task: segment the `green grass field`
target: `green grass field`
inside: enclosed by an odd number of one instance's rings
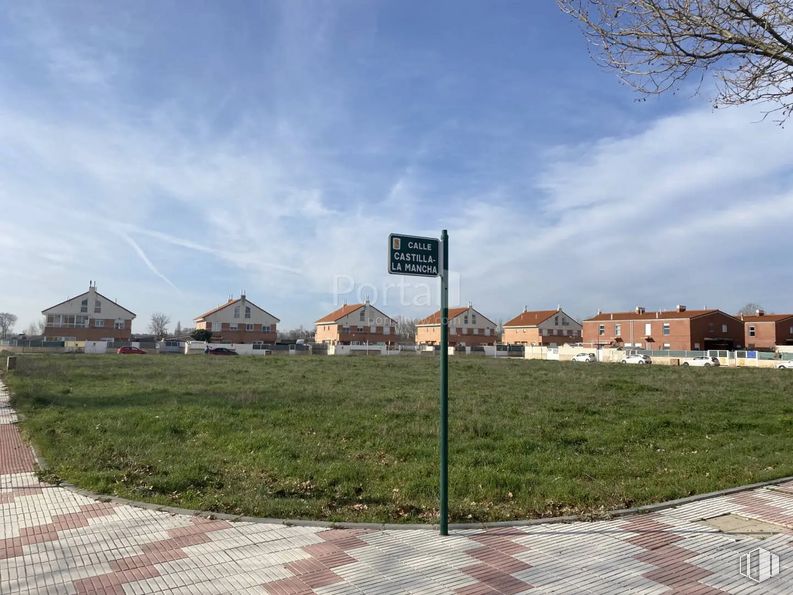
[[[377,358],[307,357],[114,356],[55,355],[19,357],[19,370],[7,376],[25,433],[51,466],[45,478],[65,480],[94,491],[163,504],[257,516],[391,522],[434,522],[437,517],[437,359],[412,357]],[[771,369],[712,369],[496,360],[470,357],[450,360],[450,511],[454,521],[503,520],[574,513],[597,514],[605,510],[655,502],[793,474],[793,374]]]

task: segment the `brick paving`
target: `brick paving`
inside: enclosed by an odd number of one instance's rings
[[[106,593],[129,594],[158,593],[250,593],[273,594],[412,593],[474,595],[533,593],[641,593],[646,594],[793,593],[793,516],[793,482],[683,505],[668,510],[607,521],[548,524],[481,530],[456,530],[446,539],[429,530],[329,529],[207,519],[100,501],[36,480],[34,455],[21,439],[4,385],[0,385],[0,593]],[[739,557],[759,546],[780,557],[781,574],[759,584],[739,574]],[[778,532],[762,540],[748,533],[724,533],[700,521],[729,513],[777,525]]]

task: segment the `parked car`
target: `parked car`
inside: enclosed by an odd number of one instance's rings
[[[629,355],[622,359],[622,364],[640,364],[638,365],[652,364],[652,360],[649,356],[642,354],[636,354],[632,355]]]
[[[117,349],[117,354],[146,354],[145,350],[132,346],[123,346]]]
[[[594,353],[579,353],[574,355],[571,361],[576,362],[592,363],[598,361]]]
[[[235,356],[239,354],[236,351],[228,348],[219,347],[217,348],[210,349],[206,352],[211,355],[230,356]]]
[[[793,369],[793,360],[781,360],[776,366],[777,369]]]
[[[720,366],[720,362],[717,357],[707,356],[697,356],[686,361],[682,363],[683,366],[697,366],[701,367]]]

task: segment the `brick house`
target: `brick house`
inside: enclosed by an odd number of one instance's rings
[[[755,315],[741,315],[740,317],[744,324],[745,330],[745,337],[744,342],[747,349],[772,350],[778,345],[793,345],[793,314],[767,314],[762,310],[757,310]]]
[[[732,349],[741,348],[744,343],[744,322],[717,309],[689,310],[682,305],[671,311],[647,311],[642,307],[638,307],[632,312],[599,313],[595,316],[583,322],[583,344],[595,346],[619,346],[641,348],[651,350],[687,350]]]
[[[41,312],[46,318],[44,333],[45,340],[56,341],[60,340],[89,341],[129,341],[132,331],[132,321],[137,315],[98,292],[95,283],[90,281],[88,290],[84,293],[66,300]]]
[[[560,344],[577,343],[582,342],[582,325],[558,308],[554,310],[532,311],[526,310],[503,325],[502,343],[520,345],[544,345],[554,347]]]
[[[498,340],[496,323],[492,321],[477,311],[469,303],[468,307],[449,308],[449,346],[461,346],[494,345]],[[434,345],[440,345],[440,310],[418,322],[416,326],[416,340],[417,344]]]
[[[396,321],[373,306],[368,300],[364,303],[352,304],[346,304],[316,321],[315,341],[319,343],[349,345],[392,343],[398,342]]]
[[[196,329],[210,330],[213,334],[212,342],[240,343],[261,343],[274,344],[277,339],[277,324],[281,321],[249,300],[245,294],[241,294],[240,299],[229,299],[226,303],[211,310],[195,318]]]

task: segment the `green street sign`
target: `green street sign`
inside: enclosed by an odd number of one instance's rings
[[[436,238],[431,238],[394,234],[390,234],[389,241],[388,272],[392,274],[435,277],[440,275],[440,240]]]

